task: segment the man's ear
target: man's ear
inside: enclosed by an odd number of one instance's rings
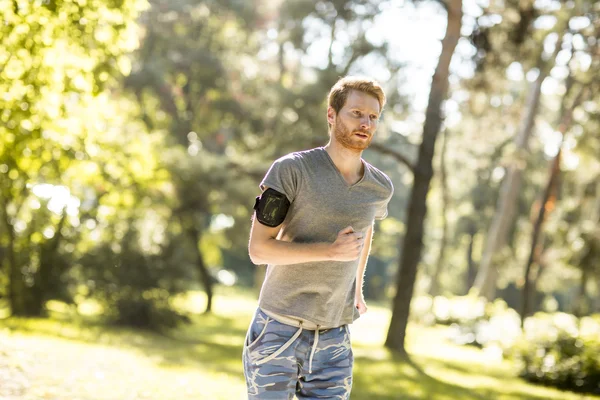
[[[337,116],[335,111],[332,107],[328,107],[327,112],[327,119],[329,124],[331,125],[335,123],[336,117]]]

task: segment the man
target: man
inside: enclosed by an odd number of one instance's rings
[[[393,193],[393,185],[387,176],[361,158],[362,153],[370,144],[386,100],[381,85],[372,80],[346,76],[339,80],[329,92],[327,115],[330,140],[326,146],[287,155],[274,162],[261,183],[262,195],[257,198],[249,245],[250,258],[256,265],[269,264],[261,291],[258,308],[248,331],[243,353],[244,367],[249,399],[291,399],[296,395],[299,399],[314,398],[348,399],[351,390],[353,361],[348,326],[368,309],[362,295],[363,278],[372,239],[374,219],[384,219],[387,214],[387,205]]]

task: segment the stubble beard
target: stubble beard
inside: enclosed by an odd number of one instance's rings
[[[355,131],[351,131],[343,122],[338,119],[335,124],[333,128],[335,140],[340,143],[343,147],[356,153],[360,153],[369,147],[372,137],[370,133],[364,133],[369,136],[367,140],[362,140],[354,136]]]

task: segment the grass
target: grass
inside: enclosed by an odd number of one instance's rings
[[[241,360],[241,351],[246,330],[256,306],[256,298],[250,293],[219,288],[214,303],[214,313],[210,315],[199,314],[194,317],[193,324],[163,335],[126,329],[109,328],[52,319],[9,319],[0,321],[0,400],[123,400],[246,399]],[[389,312],[382,307],[373,307],[351,327],[355,361],[353,400],[364,399],[466,399],[538,400],[547,399],[600,399],[600,397],[584,396],[529,384],[515,376],[512,364],[475,348],[455,346],[444,340],[445,329],[441,327],[410,326],[408,334],[408,349],[412,356],[410,362],[401,360],[382,346],[389,321]],[[200,311],[205,303],[203,294],[194,294],[180,302],[193,311]]]

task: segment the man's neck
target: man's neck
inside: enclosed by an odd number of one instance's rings
[[[364,173],[363,169],[364,167],[361,159],[362,151],[354,151],[344,147],[333,139],[328,143],[324,148],[342,175],[349,178],[354,177],[358,177],[359,180]]]

